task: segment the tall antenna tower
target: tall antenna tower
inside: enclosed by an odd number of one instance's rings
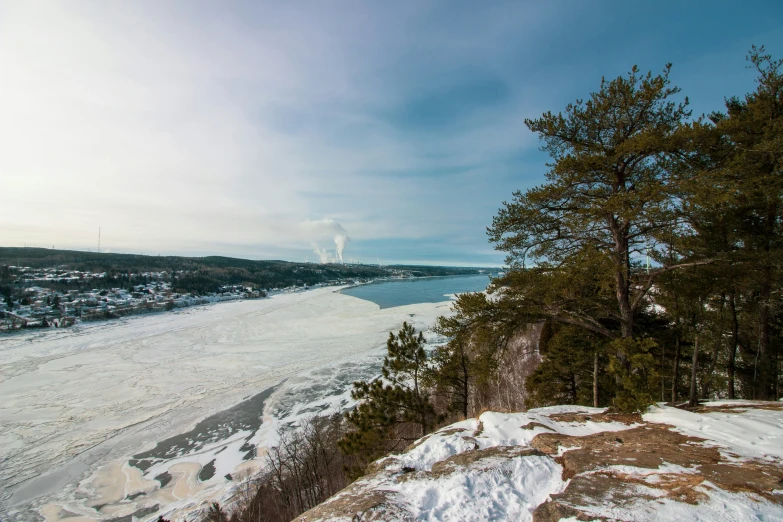
[[[99,225],[98,242],[98,252],[102,251],[101,250],[101,228]]]

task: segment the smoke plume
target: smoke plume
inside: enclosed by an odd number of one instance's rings
[[[337,258],[340,263],[343,263],[343,252],[347,244],[350,240],[348,236],[344,234],[339,234],[334,237],[334,240],[336,247]]]
[[[320,264],[324,264],[328,263],[333,262],[334,258],[329,254],[329,252],[324,249],[320,248],[317,244],[312,244],[313,252],[318,256]]]
[[[320,263],[325,263],[344,262],[343,254],[350,239],[342,225],[332,219],[325,219],[316,221],[306,221],[300,224],[312,241],[313,252],[318,256]],[[335,245],[335,253],[333,254],[320,244],[331,237]]]

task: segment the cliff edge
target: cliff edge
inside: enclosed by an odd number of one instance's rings
[[[608,414],[604,409],[575,406],[554,406],[514,414],[487,412],[477,418],[455,423],[417,441],[402,454],[387,457],[372,464],[369,473],[317,507],[301,515],[296,521],[412,521],[531,520],[537,522],[591,520],[717,520],[722,521],[783,520],[783,402],[713,401],[692,412],[659,404],[643,415]]]

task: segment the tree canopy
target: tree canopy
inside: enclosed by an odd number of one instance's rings
[[[547,112],[524,123],[538,135],[550,159],[544,184],[514,195],[501,207],[487,231],[491,242],[507,255],[508,271],[491,285],[491,297],[458,302],[456,316],[450,320],[453,331],[489,328],[507,332],[515,326],[544,321],[561,325],[555,346],[543,363],[573,370],[540,369],[530,380],[570,378],[557,393],[586,402],[590,394],[574,386],[578,375],[583,382],[591,359],[581,355],[603,345],[607,358],[594,365],[594,384],[603,372],[614,374],[614,405],[638,409],[670,387],[673,400],[679,397],[686,351],[690,353],[691,377],[690,400],[713,393],[722,381],[729,395],[762,398],[774,398],[779,394],[781,342],[781,237],[783,130],[783,64],[755,46],[747,58],[757,75],[757,89],[743,98],[727,98],[726,110],[691,120],[688,101],[670,81],[671,64],[659,74],[642,74],[636,66],[625,76],[601,81],[598,91],[569,105],[560,113]],[[715,376],[724,367],[724,378]]]

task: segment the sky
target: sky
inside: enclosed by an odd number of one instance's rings
[[[722,109],[725,96],[742,95],[754,88],[754,74],[746,68],[745,55],[752,44],[763,45],[776,57],[783,57],[783,1],[663,1],[653,2],[595,1],[502,2],[410,1],[215,2],[170,0],[37,2],[0,0],[0,246],[35,246],[97,251],[100,228],[100,251],[318,261],[337,258],[335,238],[342,238],[346,262],[500,266],[505,258],[487,242],[486,230],[503,201],[544,181],[547,157],[523,120],[563,110],[567,104],[598,89],[601,79],[626,74],[633,65],[656,72],[673,62],[671,79],[689,98],[695,115]]]

